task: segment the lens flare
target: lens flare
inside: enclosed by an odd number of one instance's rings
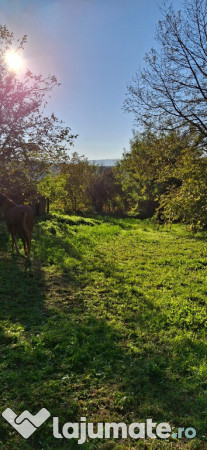
[[[9,69],[13,71],[18,72],[20,71],[23,65],[22,59],[20,55],[16,52],[13,50],[9,50],[6,52],[5,59],[5,60],[7,64]]]

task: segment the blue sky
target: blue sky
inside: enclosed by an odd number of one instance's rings
[[[156,45],[154,38],[156,26],[161,14],[156,0],[0,0],[0,24],[5,25],[19,37],[27,33],[28,39],[24,54],[26,67],[36,73],[55,74],[62,84],[52,94],[48,107],[48,112],[53,112],[69,126],[72,132],[80,135],[75,142],[74,150],[81,154],[85,154],[89,159],[120,158],[124,148],[129,148],[129,141],[132,136],[133,116],[125,113],[122,108],[126,92],[126,87],[130,82],[135,72],[143,63],[144,54],[152,47]],[[180,9],[182,5],[182,0],[173,0],[175,8]]]

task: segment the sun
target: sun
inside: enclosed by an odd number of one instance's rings
[[[5,55],[5,60],[7,64],[9,69],[15,72],[19,72],[21,69],[23,65],[23,62],[21,56],[14,50],[8,50]]]

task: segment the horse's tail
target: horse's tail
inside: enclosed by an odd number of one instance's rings
[[[28,230],[26,221],[27,217],[27,213],[26,211],[22,211],[22,226],[25,233],[26,234],[28,234],[29,230]]]
[[[33,227],[33,214],[31,209],[31,214],[30,211],[26,211],[23,211],[23,223],[22,221],[24,231],[29,235],[32,233]]]

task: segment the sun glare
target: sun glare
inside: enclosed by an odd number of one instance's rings
[[[16,72],[19,72],[23,65],[22,59],[20,55],[16,52],[13,50],[8,50],[5,56],[5,60],[7,64],[9,69]]]

